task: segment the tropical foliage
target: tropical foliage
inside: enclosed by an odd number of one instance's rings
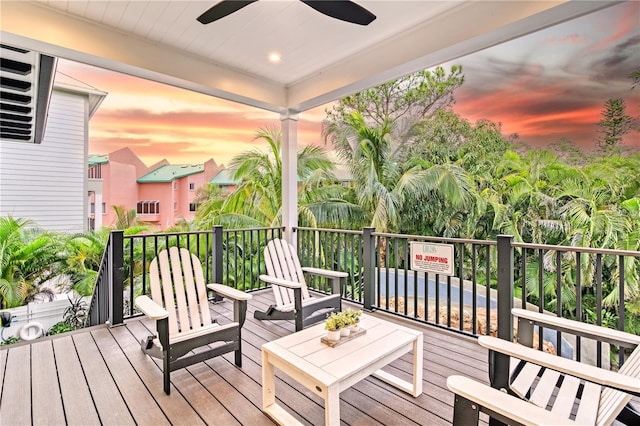
[[[45,282],[55,277],[57,272],[56,267],[58,260],[58,243],[56,235],[38,230],[33,223],[28,221],[7,216],[0,218],[0,307],[4,309],[20,306],[32,300],[39,295],[47,297],[52,295],[51,289],[44,286]]]
[[[255,137],[268,143],[269,152],[254,150],[242,153],[235,157],[230,164],[234,179],[240,182],[236,189],[225,196],[215,187],[208,187],[209,198],[203,200],[197,211],[197,216],[206,230],[217,223],[229,228],[250,227],[267,227],[280,225],[282,218],[282,147],[280,131],[274,128],[259,129]],[[333,173],[334,166],[326,151],[320,147],[309,145],[298,151],[297,158],[298,200],[298,212],[300,224],[310,226],[327,226],[344,223],[344,218],[358,218],[359,210],[345,198],[346,188],[338,183]]]
[[[64,290],[74,290],[81,296],[89,296],[92,294],[98,271],[108,236],[108,229],[105,229],[94,232],[76,234],[68,236],[64,242],[63,251],[59,267],[60,273],[67,277],[66,284]]]

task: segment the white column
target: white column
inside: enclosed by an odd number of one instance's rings
[[[284,238],[295,246],[292,229],[297,226],[297,140],[297,125],[298,115],[292,111],[288,111],[281,115],[282,143],[282,196],[282,224],[285,228]]]
[[[99,230],[103,225],[102,202],[102,193],[96,192],[94,196],[95,204],[94,213],[95,223],[94,228],[95,226],[95,230]]]

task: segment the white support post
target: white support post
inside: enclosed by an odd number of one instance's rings
[[[285,228],[284,235],[285,240],[296,246],[293,235],[293,228],[297,227],[297,146],[297,125],[298,115],[292,111],[288,111],[281,115],[282,143],[281,159],[282,163],[282,224]]]

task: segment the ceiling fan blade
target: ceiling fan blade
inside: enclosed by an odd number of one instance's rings
[[[216,4],[210,8],[196,19],[203,24],[207,24],[220,19],[239,10],[244,7],[258,0],[223,0]]]
[[[319,12],[331,17],[348,22],[366,26],[376,19],[376,16],[361,6],[351,1],[345,0],[339,0],[335,1],[331,0],[301,0],[301,1]]]

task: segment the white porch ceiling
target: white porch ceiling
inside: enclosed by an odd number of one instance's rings
[[[300,112],[414,71],[431,67],[467,54],[616,3],[605,1],[376,1],[358,0],[357,3],[374,13],[378,18],[367,27],[342,22],[323,15],[297,0],[261,0],[206,26],[195,19],[217,1],[208,1],[21,1],[1,0],[0,5],[0,42],[145,78],[278,112]],[[277,64],[269,63],[268,55],[277,51],[283,59]]]

